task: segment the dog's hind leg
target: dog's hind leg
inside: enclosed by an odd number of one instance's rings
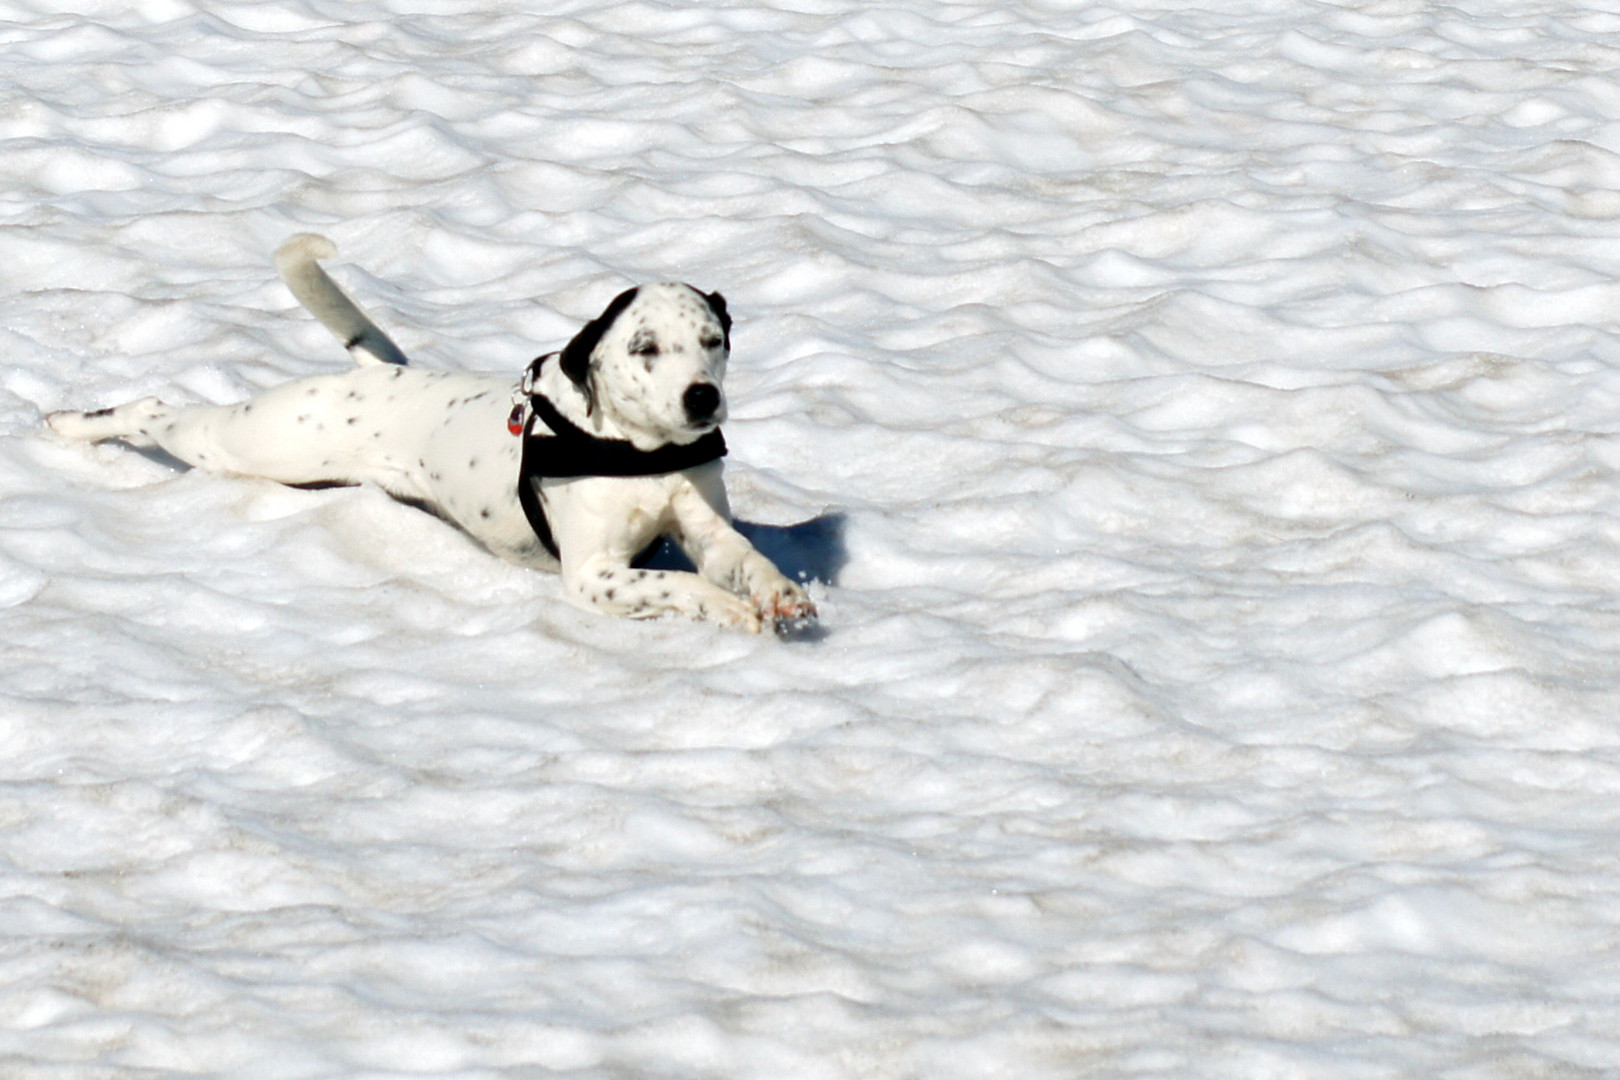
[[[258,470],[242,461],[240,450],[249,450],[243,440],[229,438],[233,419],[241,414],[242,406],[174,408],[155,398],[146,398],[122,406],[85,412],[54,412],[45,418],[52,430],[65,437],[92,442],[118,440],[142,449],[157,448],[188,464],[211,471],[259,474]]]
[[[121,406],[84,412],[64,411],[50,413],[45,419],[51,429],[64,437],[91,442],[120,440],[143,449],[155,448],[160,444],[154,433],[174,416],[175,410],[155,398],[150,397]]]
[[[140,448],[157,448],[188,464],[212,472],[257,476],[292,484],[348,481],[354,436],[346,435],[299,439],[288,436],[295,424],[284,422],[282,415],[295,405],[288,390],[280,387],[257,400],[234,405],[174,407],[150,397],[118,407],[87,412],[55,412],[45,418],[52,430],[65,437],[93,442],[119,440]]]

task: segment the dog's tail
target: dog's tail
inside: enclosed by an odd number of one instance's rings
[[[381,363],[407,365],[405,353],[332,281],[316,261],[337,255],[336,245],[325,237],[308,232],[291,236],[275,253],[276,267],[295,298],[340,340],[358,365],[372,365]]]

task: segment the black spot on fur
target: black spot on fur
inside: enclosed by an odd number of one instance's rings
[[[661,348],[657,337],[655,333],[643,326],[637,329],[631,338],[627,346],[630,353],[642,359],[645,366],[650,370],[661,353]]]

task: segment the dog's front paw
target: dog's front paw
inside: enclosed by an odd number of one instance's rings
[[[758,634],[765,628],[765,618],[756,605],[742,598],[722,593],[705,597],[697,607],[696,617],[701,620],[715,623],[722,626]]]
[[[816,618],[817,612],[815,604],[801,587],[784,577],[779,576],[754,593],[752,598],[763,620],[773,623],[802,623]]]

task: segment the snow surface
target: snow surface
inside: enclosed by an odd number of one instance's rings
[[[1292,2],[665,0],[0,0],[0,1076],[28,1080],[118,1077],[343,1078],[1578,1078],[1620,1071],[1620,14],[1602,0]],[[681,623],[614,622],[564,605],[556,580],[498,562],[440,523],[367,490],[303,491],[186,471],[117,446],[81,447],[42,433],[42,413],[141,397],[222,402],[348,361],[275,279],[270,252],[300,229],[335,237],[341,278],[423,365],[516,372],[634,282],[674,278],[725,291],[736,314],[730,480],[736,507],[826,567],[821,640],[783,643]]]

